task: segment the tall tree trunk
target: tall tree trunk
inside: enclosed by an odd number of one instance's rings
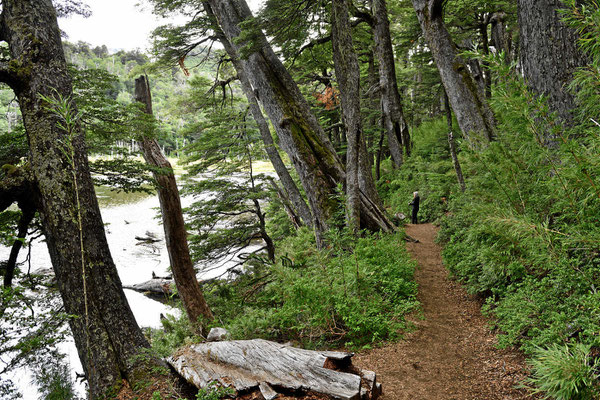
[[[344,0],[332,0],[332,35],[333,55],[335,70],[340,92],[342,112],[342,116],[347,138],[346,185],[346,194],[350,226],[354,232],[358,232],[360,225],[359,161],[359,154],[362,141],[362,122],[360,106],[360,72],[357,57],[353,47],[347,4]]]
[[[193,325],[200,324],[204,320],[213,320],[213,315],[204,297],[197,279],[190,253],[179,193],[171,164],[162,153],[157,141],[145,133],[139,142],[144,158],[147,164],[169,172],[153,172],[154,177],[157,182],[157,189],[170,264],[177,290],[189,319]],[[153,115],[151,94],[148,80],[145,76],[141,76],[135,80],[135,100],[145,105],[145,113]],[[200,325],[202,330],[205,335],[207,330]]]
[[[301,193],[280,156],[274,142],[267,122],[262,112],[247,76],[238,59],[232,59],[233,63],[237,65],[236,69],[241,83],[243,92],[248,100],[253,118],[257,124],[268,157],[276,172],[285,191],[287,196],[294,208],[295,212],[300,218],[303,224],[309,227],[313,226],[312,216],[308,206],[303,198]],[[235,53],[230,48],[229,53]],[[221,41],[227,44],[228,46],[228,41]]]
[[[403,157],[401,153],[403,147],[406,155],[410,155],[411,147],[409,130],[403,113],[401,97],[399,93],[396,75],[394,55],[390,32],[388,14],[386,0],[372,0],[372,4],[374,20],[373,32],[379,66],[380,86],[382,106],[386,125],[389,145],[393,160],[397,167],[403,163]]]
[[[240,24],[253,16],[244,0],[211,0],[203,3],[207,11],[214,14],[218,26],[228,43],[225,48],[235,52],[231,56],[239,59],[241,67],[251,82],[255,95],[263,105],[266,112],[278,134],[282,148],[287,152],[299,176],[307,196],[312,213],[317,241],[321,243],[322,233],[329,228],[329,221],[336,209],[337,203],[333,197],[337,183],[345,181],[345,171],[332,146],[293,79],[274,52],[259,29],[254,27],[252,43],[243,43],[238,39],[241,33]],[[376,226],[380,229],[389,230],[394,227],[379,208],[369,199],[361,194],[361,213],[369,227]],[[247,57],[241,58],[242,47],[251,47],[251,52]]]
[[[504,52],[504,59],[505,63],[509,64],[512,62],[511,45],[511,41],[510,34],[506,30],[506,25],[505,21],[506,17],[506,13],[501,11],[493,14],[490,19],[491,27],[491,34],[492,42],[497,52]]]
[[[495,124],[492,112],[485,98],[479,90],[468,70],[466,63],[458,54],[455,46],[444,24],[442,8],[443,0],[412,0],[414,8],[417,14],[422,30],[430,48],[442,81],[458,121],[459,127],[471,146],[475,146],[479,143],[485,143],[494,138]]]
[[[486,14],[486,15],[481,18],[481,22],[479,27],[482,44],[482,48],[484,56],[488,56],[490,51],[489,46],[488,26],[490,23],[490,16]],[[484,78],[485,92],[485,98],[487,99],[491,98],[491,87],[492,83],[491,74],[489,67],[489,62],[484,60],[482,63],[482,70]]]
[[[546,96],[550,110],[556,111],[561,119],[569,126],[573,121],[572,111],[575,105],[574,96],[568,91],[567,86],[572,79],[572,75],[576,68],[587,64],[587,60],[577,47],[577,35],[575,31],[562,23],[558,11],[562,6],[562,2],[558,0],[518,0],[518,16],[520,32],[520,58],[523,74],[528,85],[534,92]],[[551,146],[555,139],[546,137],[547,143]]]
[[[455,171],[457,178],[459,184],[462,192],[466,191],[466,187],[462,170],[459,160],[458,160],[455,143],[453,135],[453,128],[452,113],[448,97],[444,91],[445,103],[445,108],[446,118],[448,129],[448,137],[449,149]]]
[[[66,313],[74,316],[69,322],[89,385],[91,398],[98,398],[121,385],[123,379],[129,379],[133,385],[142,377],[142,368],[157,361],[150,357],[142,362],[135,358],[149,345],[138,326],[122,289],[121,283],[107,243],[99,208],[89,170],[83,135],[76,126],[71,135],[60,126],[65,124],[40,96],[55,97],[60,96],[68,102],[72,94],[71,80],[68,74],[55,12],[50,0],[3,0],[0,21],[0,38],[8,43],[11,56],[10,69],[7,63],[0,63],[0,78],[12,88],[18,98],[29,143],[30,167],[36,182],[41,204],[39,209],[43,230]]]

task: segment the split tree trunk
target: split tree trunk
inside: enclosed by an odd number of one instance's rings
[[[39,197],[36,193],[35,186],[28,168],[18,168],[13,172],[6,175],[0,182],[0,212],[5,210],[14,203],[16,202],[22,214],[17,225],[17,238],[12,245],[8,260],[4,262],[0,261],[0,264],[4,270],[4,278],[3,283],[4,287],[11,287],[17,263],[18,255],[22,247],[30,225],[40,204]]]
[[[348,209],[349,225],[356,234],[360,228],[360,203],[359,180],[359,155],[362,138],[362,122],[360,106],[360,73],[357,56],[354,51],[347,5],[345,0],[332,0],[332,38],[334,66],[341,96],[342,118],[346,133],[347,140],[346,173],[346,196]]]
[[[39,209],[43,230],[66,313],[74,316],[69,322],[89,385],[91,398],[99,398],[122,384],[122,379],[129,379],[132,384],[143,378],[142,368],[159,361],[149,357],[140,362],[139,354],[150,346],[138,326],[122,289],[120,279],[110,253],[89,169],[83,133],[77,130],[71,143],[73,159],[69,159],[64,151],[68,136],[59,126],[60,119],[39,96],[55,97],[59,95],[70,101],[72,86],[64,56],[55,10],[50,0],[3,0],[0,21],[0,39],[8,42],[12,68],[4,63],[0,64],[0,79],[12,88],[18,98],[29,143],[29,161],[41,202]]]
[[[434,60],[439,71],[442,82],[450,100],[454,112],[457,118],[460,129],[471,146],[475,146],[486,143],[494,138],[495,133],[495,123],[493,115],[485,98],[479,90],[471,75],[465,62],[457,53],[456,48],[444,23],[442,9],[443,0],[412,0],[413,5],[420,23],[422,30],[431,50]]]
[[[187,236],[180,199],[175,177],[170,163],[164,156],[156,140],[144,134],[139,143],[146,163],[152,166],[160,168],[169,172],[154,172],[154,177],[157,182],[157,190],[159,199],[167,249],[174,280],[179,294],[189,319],[193,325],[202,325],[203,320],[212,320],[213,315],[206,302],[196,276],[188,245]],[[145,76],[141,76],[135,80],[135,100],[145,105],[145,113],[152,115],[152,105],[151,94],[148,81]]]
[[[403,162],[403,150],[409,157],[411,148],[409,130],[403,112],[401,98],[398,88],[393,50],[390,32],[388,14],[386,0],[372,0],[372,4],[374,20],[373,33],[376,46],[376,52],[379,63],[379,68],[380,86],[383,116],[387,133],[388,143],[394,164],[399,167]]]

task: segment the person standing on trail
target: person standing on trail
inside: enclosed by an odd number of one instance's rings
[[[408,204],[412,206],[412,211],[411,222],[412,224],[416,224],[418,223],[417,216],[419,209],[419,207],[420,199],[418,191],[413,192],[413,200]]]

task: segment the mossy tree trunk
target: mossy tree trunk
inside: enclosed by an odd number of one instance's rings
[[[394,55],[391,38],[386,0],[372,0],[373,17],[373,33],[377,58],[378,58],[380,87],[383,115],[388,139],[388,143],[394,164],[399,167],[403,162],[403,151],[409,156],[411,147],[409,130],[403,112],[401,97],[399,92],[396,75]]]
[[[572,111],[575,105],[574,95],[567,88],[576,69],[587,64],[586,58],[577,47],[577,35],[575,31],[564,24],[558,11],[563,5],[560,0],[518,0],[518,12],[520,49],[519,53],[523,74],[528,86],[536,93],[546,96],[550,110],[557,112],[560,118],[569,126],[573,121]],[[556,138],[546,137],[547,144],[552,146]]]
[[[301,193],[286,167],[272,138],[270,129],[252,89],[252,87],[239,59],[232,57],[232,62],[236,67],[243,91],[249,103],[250,111],[257,125],[267,154],[271,163],[277,174],[285,192],[285,197],[289,199],[294,209],[294,214],[298,216],[304,225],[312,227],[313,223],[312,218],[312,214]],[[221,37],[221,42],[227,50],[230,55],[235,53],[226,38]],[[222,36],[222,31],[217,34]]]
[[[91,398],[98,398],[119,386],[124,378],[135,384],[138,372],[151,361],[143,362],[136,358],[148,343],[138,326],[122,289],[121,282],[110,253],[89,169],[83,133],[76,127],[71,135],[61,127],[64,123],[40,96],[55,97],[59,96],[69,101],[72,94],[71,80],[68,74],[55,12],[51,0],[3,0],[0,21],[0,38],[8,43],[11,60],[0,65],[0,79],[13,89],[18,99],[29,143],[29,162],[40,200],[39,209],[43,230],[66,313],[71,314],[70,325],[89,385]]]
[[[262,104],[278,135],[281,147],[287,152],[293,165],[297,171],[307,196],[313,219],[313,225],[318,242],[321,243],[322,233],[327,230],[338,205],[334,197],[337,184],[345,181],[345,170],[323,130],[290,74],[270,46],[259,27],[253,25],[252,13],[244,0],[211,0],[203,3],[207,12],[214,15],[218,25],[216,29],[222,31],[227,42],[226,50],[235,52],[231,56],[240,60],[238,68],[242,68],[254,90],[254,95]],[[389,230],[394,227],[376,203],[361,192],[361,220],[365,227]],[[245,25],[243,36],[241,25]]]
[[[456,48],[444,23],[442,6],[444,0],[412,0],[413,5],[420,23],[424,36],[428,43],[445,89],[461,130],[471,146],[481,145],[493,139],[495,135],[495,123],[493,115],[484,95],[478,88],[469,71],[465,62],[458,54]]]
[[[189,320],[196,326],[200,326],[200,330],[207,334],[206,329],[202,329],[201,321],[209,321],[213,319],[213,315],[205,299],[197,279],[190,253],[179,193],[171,164],[162,153],[159,144],[151,135],[143,134],[139,142],[146,163],[163,171],[153,173],[157,184],[157,189],[161,211],[166,244],[174,280]],[[135,80],[135,100],[145,105],[145,113],[153,115],[151,94],[148,81],[145,76],[141,76]]]
[[[346,174],[346,196],[349,224],[355,233],[360,227],[360,203],[359,180],[359,155],[362,139],[362,120],[360,106],[360,73],[357,56],[354,50],[347,5],[345,0],[333,0],[331,17],[333,54],[335,70],[340,92],[342,112],[342,117],[347,139]]]
[[[496,49],[496,51],[504,53],[504,60],[508,65],[512,60],[511,35],[506,29],[506,12],[500,11],[493,14],[490,19],[491,29],[491,40],[493,45]]]

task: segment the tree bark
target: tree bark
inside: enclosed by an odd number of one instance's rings
[[[74,316],[69,323],[89,385],[91,398],[98,398],[121,385],[123,378],[135,384],[143,367],[158,361],[149,357],[146,362],[139,359],[140,352],[149,346],[135,320],[121,286],[121,282],[109,250],[100,213],[89,170],[83,134],[77,129],[74,137],[69,138],[66,131],[59,126],[60,119],[39,96],[55,97],[59,95],[70,101],[72,87],[64,56],[55,12],[50,0],[3,0],[0,20],[1,37],[9,44],[12,68],[0,71],[0,79],[9,84],[18,98],[29,143],[31,169],[40,198],[40,214],[43,230],[66,313]],[[63,152],[68,140],[72,158]]]
[[[4,287],[11,287],[19,253],[22,247],[31,223],[39,206],[39,198],[35,189],[35,183],[31,177],[29,169],[25,168],[15,168],[15,170],[8,173],[0,183],[0,212],[5,210],[12,204],[16,202],[22,214],[17,225],[17,238],[12,245],[8,260],[3,263],[3,267],[5,272],[3,283]]]
[[[154,177],[157,182],[157,189],[161,211],[166,244],[174,280],[179,294],[189,319],[194,326],[199,325],[204,334],[206,333],[202,323],[205,319],[209,321],[213,319],[213,315],[204,297],[196,276],[188,245],[187,236],[180,198],[174,174],[170,163],[162,153],[157,141],[148,135],[143,134],[139,143],[146,163],[169,172],[153,172]],[[153,115],[151,94],[148,81],[145,76],[141,76],[135,80],[135,100],[145,105],[145,113]]]
[[[491,37],[493,46],[495,47],[497,52],[504,52],[504,59],[505,63],[509,64],[512,62],[511,45],[511,39],[509,34],[506,30],[506,25],[505,21],[506,17],[506,12],[497,12],[492,15],[490,19],[491,27]]]
[[[484,144],[493,139],[495,134],[495,123],[492,112],[485,98],[481,93],[468,70],[466,63],[458,54],[456,48],[444,23],[442,9],[443,0],[412,0],[418,18],[424,35],[428,43],[445,89],[458,121],[459,126],[463,134],[471,146],[476,147],[480,142]]]
[[[35,208],[21,208],[22,214],[19,220],[17,228],[17,237],[13,244],[7,261],[4,266],[5,273],[3,283],[4,287],[11,287],[15,269],[17,264],[18,255],[22,247],[30,225],[35,215]]]
[[[322,235],[329,227],[329,221],[334,214],[338,204],[332,196],[335,192],[337,183],[345,181],[345,171],[332,146],[293,79],[271,48],[263,34],[257,27],[253,28],[252,42],[242,42],[238,39],[241,33],[240,24],[251,20],[252,16],[245,0],[211,0],[203,3],[207,12],[214,15],[217,25],[214,30],[221,30],[227,43],[226,50],[235,52],[231,56],[240,60],[240,66],[246,74],[254,90],[255,95],[262,104],[279,137],[281,146],[288,154],[299,176],[308,199],[313,219],[313,225],[318,243],[322,243]],[[387,231],[395,228],[373,201],[361,193],[361,214],[369,227],[375,226]],[[243,50],[247,50],[251,48],[250,54],[243,58],[239,56]]]
[[[360,73],[357,56],[354,51],[347,5],[345,0],[333,0],[331,21],[332,27],[332,34],[333,56],[335,70],[340,92],[342,112],[342,117],[347,139],[346,178],[346,198],[348,209],[349,225],[356,234],[360,227],[360,203],[359,180],[359,154],[362,141],[362,122],[360,106]]]
[[[295,210],[295,214],[299,216],[303,224],[309,227],[313,225],[311,212],[301,193],[280,156],[274,142],[267,122],[265,119],[247,76],[238,58],[231,61],[238,67],[236,67],[243,91],[248,101],[253,118],[257,124],[265,149],[270,161],[273,166],[288,197]],[[235,54],[234,49],[230,49],[229,54]],[[222,40],[226,45],[230,45],[226,40]]]
[[[577,35],[575,31],[562,23],[558,11],[562,6],[562,2],[558,0],[518,0],[518,15],[520,34],[520,58],[523,74],[528,85],[534,92],[546,96],[550,110],[557,112],[559,116],[567,125],[571,125],[573,121],[572,111],[575,105],[574,96],[568,91],[567,86],[572,79],[573,72],[579,67],[587,64],[587,60],[577,47]],[[547,137],[547,141],[550,146],[555,142],[555,138]]]
[[[407,124],[403,113],[401,97],[399,93],[396,75],[395,64],[389,24],[388,14],[386,0],[372,0],[372,4],[374,20],[373,33],[376,46],[376,52],[379,63],[380,86],[381,98],[389,145],[393,160],[397,167],[403,163],[403,149],[408,157],[411,151],[410,136]]]
[[[288,346],[260,339],[252,340],[220,341],[193,345],[182,348],[166,361],[191,383],[199,388],[205,388],[213,382],[236,391],[235,395],[256,393],[255,398],[275,399],[279,397],[290,398],[310,398],[348,400],[365,400],[376,399],[381,393],[381,385],[377,381],[375,372],[361,370],[352,365],[352,353],[328,351],[313,351]]]

